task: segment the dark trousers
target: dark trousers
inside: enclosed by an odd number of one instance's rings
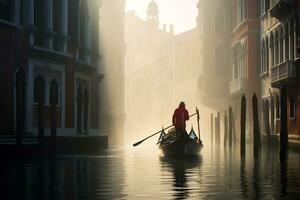
[[[186,130],[184,129],[186,128],[175,128],[176,130],[176,137],[178,133],[179,135],[180,133],[180,136],[184,138],[186,142],[189,138],[189,137]]]

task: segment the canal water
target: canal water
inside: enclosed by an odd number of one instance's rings
[[[141,145],[135,148],[131,147],[117,150],[109,150],[98,155],[79,155],[38,158],[28,158],[0,161],[0,199],[38,199],[66,199],[70,200],[107,199],[233,199],[300,199],[300,153],[290,151],[288,163],[280,164],[278,157],[278,149],[266,149],[262,151],[259,159],[253,160],[251,148],[247,153],[245,161],[240,159],[238,150],[204,148],[199,157],[192,159],[178,160],[162,158],[154,146]]]

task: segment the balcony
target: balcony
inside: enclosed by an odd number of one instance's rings
[[[241,77],[240,78],[230,81],[230,95],[242,94],[245,91],[246,87],[246,79]]]
[[[287,0],[277,0],[277,2],[275,1],[269,11],[271,16],[278,19],[279,20],[281,20],[285,15],[291,11],[292,7],[288,2]]]
[[[296,77],[295,68],[295,64],[293,61],[287,60],[271,68],[271,83],[272,87],[276,87],[279,88],[282,84],[283,83],[291,83],[295,81],[295,75]]]

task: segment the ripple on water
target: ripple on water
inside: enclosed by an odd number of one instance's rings
[[[256,199],[298,199],[300,192],[300,154],[290,150],[288,164],[280,164],[277,149],[262,151],[260,159],[254,160],[251,151],[247,152],[246,159],[241,162],[239,158],[239,151],[216,151],[212,153],[205,148],[197,159],[182,160],[168,159],[160,156],[155,149],[146,149],[140,150],[116,150],[108,151],[100,155],[72,156],[59,156],[55,158],[36,158],[12,160],[0,160],[0,184],[1,190],[0,199],[129,199]]]

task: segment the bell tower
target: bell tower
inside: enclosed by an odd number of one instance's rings
[[[152,25],[158,26],[159,24],[159,14],[158,7],[157,3],[153,0],[151,0],[151,1],[148,5],[147,16],[147,20],[148,22],[154,24]]]

